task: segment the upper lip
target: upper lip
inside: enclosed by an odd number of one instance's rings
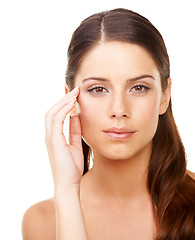
[[[103,132],[107,132],[110,133],[108,132],[115,133],[119,133],[117,134],[124,133],[133,133],[137,131],[133,130],[132,130],[126,127],[109,127],[111,128],[104,129]]]

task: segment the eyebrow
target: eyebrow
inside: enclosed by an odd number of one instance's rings
[[[127,79],[127,82],[132,82],[147,78],[150,78],[154,80],[156,79],[151,75],[147,74],[143,74],[145,75],[141,75],[133,78]],[[96,81],[109,82],[109,80],[105,78],[95,77],[89,77],[84,79],[83,78],[82,83],[83,83],[87,81],[94,80]]]

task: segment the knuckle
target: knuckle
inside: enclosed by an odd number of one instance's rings
[[[45,135],[45,139],[43,140],[45,140],[45,144],[48,145],[48,137],[49,136]]]
[[[49,139],[46,135],[45,139],[45,143],[48,150],[51,148],[51,139]]]
[[[59,114],[55,114],[57,115],[53,116],[53,122],[56,123],[61,123],[61,116],[60,118]]]
[[[55,147],[55,142],[53,138],[51,136],[50,140],[47,136],[45,139],[45,143],[48,151],[49,151],[50,154],[51,150],[52,149]]]
[[[49,112],[51,111],[49,111],[45,113],[45,120],[46,122],[57,123],[61,123],[62,121],[61,122],[61,117],[58,113],[54,115]]]
[[[47,146],[49,150],[50,148],[50,151],[54,151],[52,150],[56,149],[57,145],[57,142],[55,138],[51,138],[49,142],[48,140]]]
[[[48,119],[50,116],[50,111],[47,111],[45,114],[45,119]]]

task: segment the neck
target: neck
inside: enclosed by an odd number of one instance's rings
[[[99,154],[94,151],[94,163],[92,168],[90,171],[91,178],[93,186],[93,189],[95,189],[96,193],[103,195],[101,196],[117,199],[121,199],[125,200],[134,199],[137,201],[137,199],[143,199],[143,196],[149,196],[148,188],[147,186],[147,182],[148,164],[150,159],[151,151],[151,144],[146,149],[135,156],[129,159],[125,160],[114,160],[108,159]]]

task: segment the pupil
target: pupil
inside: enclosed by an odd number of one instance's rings
[[[141,91],[142,89],[142,87],[140,86],[138,86],[136,87],[137,91]]]
[[[96,92],[102,92],[102,88],[100,87],[99,86],[96,90]]]

